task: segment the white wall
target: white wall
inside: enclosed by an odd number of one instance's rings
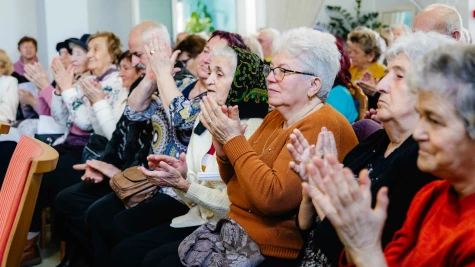
[[[132,13],[130,9],[130,0],[88,0],[88,13],[89,32],[92,34],[101,31],[110,31],[115,33],[121,40],[123,50],[128,49],[127,40],[128,42],[128,36],[133,24],[132,17]]]
[[[36,10],[36,0],[0,0],[0,5],[2,8],[0,19],[0,49],[4,49],[8,54],[14,63],[20,57],[17,49],[17,44],[20,38],[26,35],[33,37],[37,37]]]

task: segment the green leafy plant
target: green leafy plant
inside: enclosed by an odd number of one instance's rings
[[[355,17],[346,10],[338,6],[326,6],[325,11],[330,18],[330,22],[327,24],[317,23],[317,25],[323,26],[331,33],[339,36],[346,40],[348,33],[353,29],[359,26],[363,26],[367,27],[371,29],[376,29],[384,26],[377,20],[380,13],[376,12],[367,13],[362,15],[361,12],[361,4],[362,0],[355,0],[356,4],[355,9],[356,15]]]
[[[211,14],[207,11],[207,6],[200,1],[202,0],[198,0],[197,7],[196,11],[192,12],[190,17],[186,22],[186,26],[185,31],[189,33],[197,33],[205,31],[206,32],[213,32],[216,30],[213,26],[213,22]]]

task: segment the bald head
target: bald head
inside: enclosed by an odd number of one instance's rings
[[[139,24],[132,29],[129,35],[128,45],[130,51],[133,55],[132,59],[132,63],[134,66],[140,63],[143,65],[148,65],[148,59],[144,53],[144,44],[146,44],[151,36],[155,33],[159,34],[165,41],[170,48],[171,46],[171,41],[170,36],[166,27],[162,24],[155,22],[151,21],[147,21]]]
[[[430,5],[420,12],[415,18],[413,26],[413,31],[422,31],[426,32],[433,31],[449,36],[459,41],[461,40],[463,26],[461,17],[459,13],[453,8],[449,6],[442,4],[434,4]]]

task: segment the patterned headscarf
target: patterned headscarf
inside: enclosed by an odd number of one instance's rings
[[[268,112],[268,93],[266,85],[266,79],[263,70],[264,64],[258,56],[250,51],[239,48],[235,46],[230,46],[237,53],[237,65],[233,81],[226,102],[227,107],[237,105],[239,108],[239,114],[241,119],[258,118],[264,118]]]
[[[240,119],[263,118],[268,114],[268,93],[263,69],[264,65],[263,61],[255,54],[247,50],[242,49],[235,46],[229,46],[237,53],[237,65],[232,84],[225,104],[228,106],[232,106],[237,105],[239,109],[239,113]],[[206,129],[200,122],[197,126],[194,131],[196,134],[201,135]]]

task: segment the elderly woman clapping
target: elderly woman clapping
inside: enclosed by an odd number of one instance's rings
[[[378,118],[383,122],[383,128],[367,138],[346,155],[342,163],[356,174],[364,169],[368,169],[372,185],[371,190],[373,199],[381,187],[388,186],[391,203],[388,215],[389,219],[383,231],[381,246],[385,247],[391,240],[394,234],[403,224],[406,218],[406,213],[415,194],[426,184],[436,179],[432,175],[422,173],[416,165],[418,146],[411,136],[418,121],[418,115],[415,111],[416,95],[411,92],[406,84],[405,79],[414,61],[418,60],[428,52],[444,44],[452,43],[455,41],[436,33],[426,33],[420,32],[399,38],[385,55],[388,60],[388,73],[379,83],[377,88],[381,95],[378,104]],[[343,246],[339,241],[335,231],[323,212],[316,210],[307,194],[304,193],[298,217],[299,226],[307,240],[301,252],[300,266],[336,266]],[[296,136],[292,137],[294,147],[290,147],[294,157],[294,161],[305,162],[298,165],[292,163],[291,167],[306,181],[305,163],[310,158],[305,154],[296,151],[304,151],[302,147],[310,148],[299,132],[295,132]],[[325,150],[325,144],[331,144],[331,133],[324,129],[320,134],[315,153],[320,156],[329,153],[334,154],[334,149]]]
[[[357,141],[352,129],[346,118],[325,102],[340,66],[339,61],[340,55],[333,36],[306,28],[300,28],[287,31],[274,42],[275,53],[270,65],[265,70],[268,84],[269,104],[276,108],[268,114],[253,136],[247,141],[243,134],[244,127],[236,113],[236,107],[231,108],[231,116],[227,116],[219,105],[205,98],[202,104],[200,119],[214,137],[213,142],[219,162],[220,176],[227,185],[227,190],[231,204],[228,216],[238,223],[259,246],[262,253],[266,258],[265,263],[274,266],[281,264],[292,264],[295,259],[302,244],[300,236],[294,222],[294,216],[302,197],[299,177],[287,166],[292,157],[285,146],[289,141],[289,137],[294,129],[299,129],[310,142],[316,142],[318,134],[315,130],[325,126],[336,133],[336,147],[342,158],[356,145]],[[232,104],[240,99],[235,97],[228,104]],[[252,101],[252,96],[243,101]],[[240,108],[239,113],[247,112]]]
[[[475,48],[458,44],[440,48],[426,55],[415,67],[412,73],[409,85],[418,93],[416,107],[420,118],[414,133],[414,138],[419,144],[418,166],[422,171],[429,172],[443,179],[429,184],[420,190],[414,199],[408,212],[407,220],[382,253],[380,236],[386,219],[386,209],[388,205],[387,188],[381,189],[378,194],[376,206],[372,209],[369,188],[368,172],[364,171],[359,175],[361,186],[357,185],[351,172],[347,169],[334,170],[332,174],[322,179],[315,177],[321,194],[312,196],[316,203],[326,214],[335,227],[341,240],[345,245],[346,259],[357,266],[473,266],[475,262],[475,230],[474,226],[475,202],[475,161],[473,155],[475,147],[475,136],[473,115],[475,111],[475,80],[473,75],[475,63]]]
[[[186,215],[175,217],[172,221],[157,226],[141,234],[136,235],[119,243],[113,252],[111,266],[117,266],[121,263],[127,265],[139,265],[142,261],[142,266],[170,266],[170,261],[178,257],[178,246],[183,239],[201,225],[208,222],[214,224],[228,213],[230,204],[225,184],[220,179],[218,173],[218,166],[210,132],[197,120],[191,137],[186,156],[183,152],[179,160],[169,156],[161,155],[152,155],[148,156],[149,166],[156,170],[150,171],[140,166],[140,170],[148,177],[150,182],[158,186],[171,187],[176,193],[190,208]],[[263,62],[254,54],[241,48],[218,45],[212,53],[209,69],[210,75],[206,80],[209,99],[217,105],[223,105],[232,102],[247,112],[242,115],[248,125],[245,135],[248,139],[260,125],[268,110],[267,97],[267,91],[265,87],[265,78],[262,72]],[[133,249],[140,250],[140,256],[130,256],[125,252]],[[204,179],[199,176],[205,174],[214,175],[214,179]],[[145,240],[149,240],[147,245],[143,246]]]

